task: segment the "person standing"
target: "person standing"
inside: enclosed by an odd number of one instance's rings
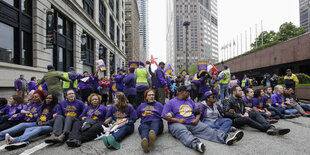
[[[221,101],[224,100],[224,99],[229,97],[229,92],[228,92],[229,90],[228,85],[230,82],[230,71],[228,67],[229,66],[224,66],[224,69],[220,74],[217,80],[218,82],[219,80],[220,88],[220,94],[221,98],[220,96]]]
[[[30,92],[32,90],[37,90],[36,85],[36,77],[31,77],[31,80],[28,84],[28,91]]]
[[[119,69],[118,73],[115,77],[116,86],[117,92],[123,92],[124,84],[123,83],[123,79],[125,76],[124,70],[123,69]]]
[[[274,90],[274,88],[277,84],[278,86],[278,78],[277,74],[272,74],[274,75],[270,78],[272,90]]]
[[[125,77],[124,77],[123,81],[124,85],[124,93],[126,96],[130,104],[134,106],[135,110],[139,105],[135,105],[134,102],[136,95],[136,78],[134,74],[133,74],[135,70],[135,67],[130,67],[128,70],[129,74]]]
[[[195,100],[197,96],[198,101],[197,102],[199,101],[199,91],[200,83],[200,79],[198,78],[199,72],[197,72],[194,76],[192,83],[191,91],[190,95],[192,100],[195,101]]]
[[[87,71],[84,71],[84,78],[79,80],[78,87],[80,91],[81,96],[81,100],[84,102],[88,102],[87,101],[88,96],[92,93],[92,86],[94,79],[94,77],[90,75]]]
[[[155,73],[155,83],[156,95],[157,99],[156,100],[164,105],[165,103],[165,99],[166,95],[165,90],[167,87],[167,83],[165,79],[165,75],[163,71],[165,64],[166,63],[160,62],[158,67]]]
[[[287,73],[284,77],[284,82],[285,86],[287,89],[292,88],[294,91],[295,93],[295,88],[299,83],[299,81],[296,75],[292,73],[291,69],[287,69],[286,72]]]
[[[68,82],[70,82],[71,81],[67,78],[63,77],[62,73],[55,71],[55,69],[53,65],[48,65],[47,67],[48,71],[43,77],[37,85],[42,85],[45,81],[48,87],[48,93],[54,95],[58,98],[58,102],[62,102],[64,99],[64,95],[60,80]]]
[[[14,87],[15,85],[16,95],[22,96],[21,97],[24,99],[27,86],[27,82],[24,78],[24,75],[20,75],[20,78],[16,79],[14,83],[15,83],[14,85]]]
[[[235,85],[240,85],[240,81],[238,79],[237,80],[235,75],[234,75],[232,75],[229,85],[229,89],[230,88]]]
[[[241,86],[242,90],[246,90],[245,89],[250,87],[250,83],[249,78],[248,79],[246,74],[245,73],[244,77],[241,82]]]
[[[83,74],[76,74],[75,68],[73,67],[69,67],[69,72],[63,73],[63,76],[66,78],[71,80],[71,82],[69,82],[63,81],[63,86],[64,92],[65,92],[70,89],[72,89],[76,92],[78,92],[78,80],[85,77]]]
[[[143,63],[141,61],[139,67],[135,70],[136,82],[136,88],[137,94],[135,100],[134,106],[139,106],[143,100],[145,91],[150,87],[152,86],[151,81],[151,76],[148,70],[148,69],[145,68]]]

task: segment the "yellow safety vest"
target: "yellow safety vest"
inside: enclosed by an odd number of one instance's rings
[[[136,77],[137,75],[136,83],[147,83],[147,72],[146,68],[140,68],[136,69]]]
[[[222,84],[228,84],[230,80],[230,74],[228,70],[225,70],[225,77],[220,80],[219,83]]]
[[[70,88],[70,82],[63,81],[63,88],[66,89]],[[75,80],[73,84],[73,88],[77,88],[78,84],[77,80]],[[69,78],[69,73],[63,73],[63,77],[67,78],[68,80]]]

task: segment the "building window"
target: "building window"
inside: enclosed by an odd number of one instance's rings
[[[112,10],[113,12],[114,10],[114,0],[109,0],[109,4]]]
[[[88,69],[90,66],[91,70],[92,70],[94,63],[94,40],[91,36],[84,32],[83,34],[87,35],[85,37],[86,41],[84,45],[82,43],[81,47],[82,47],[81,53],[82,53],[81,55],[83,63],[83,64],[87,66]]]
[[[102,31],[106,32],[106,9],[103,2],[100,0],[99,3],[99,19],[100,27],[104,30]]]
[[[120,46],[120,30],[117,26],[117,45]]]
[[[114,26],[114,20],[112,16],[110,16],[110,37],[114,42],[114,31],[115,33]]]
[[[119,0],[116,0],[116,17],[118,21],[119,19]]]
[[[4,0],[0,2],[0,11],[1,9],[0,18],[0,61],[5,62],[19,64],[23,65],[32,66],[32,7],[32,0],[19,0],[21,1],[13,0]]]
[[[56,42],[53,51],[52,55],[51,53],[52,60],[56,70],[63,71],[67,71],[68,68],[73,66],[73,23],[66,18],[66,17],[56,10],[54,8],[54,19],[55,23],[54,32],[56,33],[55,38]]]
[[[125,31],[131,31],[131,29],[132,31],[131,26],[126,26],[125,29]]]
[[[83,0],[83,7],[86,12],[93,18],[94,8],[94,4],[93,0]]]

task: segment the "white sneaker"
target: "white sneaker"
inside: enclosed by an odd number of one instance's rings
[[[197,151],[202,152],[200,153],[204,153],[206,151],[206,147],[205,144],[201,143],[199,143],[198,146]]]
[[[14,138],[9,135],[7,132],[5,135],[5,141],[7,145],[15,143],[14,142]]]

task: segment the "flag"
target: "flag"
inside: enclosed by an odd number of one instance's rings
[[[184,76],[188,75],[188,71],[185,69],[184,69],[179,73],[183,76]]]
[[[164,72],[166,76],[167,75],[171,73],[172,71],[173,73],[173,69],[170,64],[166,64],[164,68]]]
[[[134,67],[136,68],[134,69],[138,68],[138,67],[140,63],[139,61],[129,61],[128,64],[129,67],[127,68]]]
[[[218,71],[215,66],[211,63],[209,64],[213,67],[211,69],[215,76],[216,75],[218,74]]]
[[[106,67],[104,61],[101,59],[97,60],[96,59],[96,63],[98,67],[99,67],[101,71],[106,70]]]
[[[110,84],[111,90],[113,95],[117,92],[116,83],[117,82],[111,82]]]
[[[203,71],[207,71],[207,64],[208,66],[207,62],[198,62],[198,70],[200,75]]]

